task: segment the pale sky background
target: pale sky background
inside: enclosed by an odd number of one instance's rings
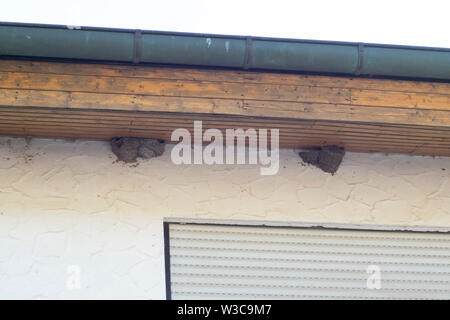
[[[171,31],[294,38],[412,45],[450,48],[450,0],[372,0],[311,0],[307,1],[267,0],[228,0],[224,1],[202,0],[149,0],[145,1],[129,0],[80,0],[76,1],[54,0],[21,0],[9,1],[3,0],[0,7],[0,21],[92,26]]]

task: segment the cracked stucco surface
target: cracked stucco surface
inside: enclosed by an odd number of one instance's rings
[[[161,299],[165,297],[162,221],[164,217],[260,220],[434,226],[450,227],[450,158],[395,155],[347,153],[340,168],[334,177],[315,168],[303,165],[294,150],[282,150],[280,156],[280,172],[273,176],[259,176],[259,166],[247,165],[173,165],[170,161],[170,145],[162,157],[143,161],[136,166],[116,162],[107,142],[34,139],[30,141],[20,138],[1,137],[0,142],[0,298],[128,298]],[[69,290],[66,285],[68,265],[79,266],[81,271],[81,289]]]

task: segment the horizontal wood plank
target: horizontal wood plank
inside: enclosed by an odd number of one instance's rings
[[[140,114],[138,116],[119,113],[117,117],[111,117],[110,114],[95,113],[80,116],[69,112],[61,113],[60,110],[55,110],[50,114],[38,112],[24,112],[18,113],[13,110],[6,110],[0,107],[0,118],[3,123],[13,123],[23,125],[39,124],[38,125],[56,124],[88,126],[101,128],[102,127],[130,128],[142,130],[156,127],[160,130],[172,131],[178,128],[192,128],[195,120],[203,120],[203,129],[217,128],[222,130],[233,127],[246,129],[250,128],[269,129],[274,128],[271,120],[255,118],[251,120],[236,117],[218,119],[201,116],[181,117],[168,114]],[[420,132],[420,128],[396,128],[386,127],[382,129],[361,125],[357,127],[346,127],[345,124],[321,122],[307,123],[291,123],[283,121],[278,123],[277,127],[282,137],[287,136],[295,137],[298,133],[338,137],[345,136],[365,140],[369,138],[373,140],[382,139],[389,141],[393,140],[417,143],[422,142],[450,145],[450,131],[430,132]]]
[[[142,79],[117,77],[63,75],[34,73],[0,72],[0,89],[24,89],[45,90],[71,92],[120,94],[190,98],[230,99],[235,100],[241,99],[263,101],[338,104],[360,106],[377,106],[397,108],[432,109],[450,111],[450,94],[420,93],[409,93],[392,91],[321,87],[317,86],[294,85],[260,84],[248,83],[244,86],[240,83],[201,81]]]
[[[0,105],[7,106],[47,107],[60,108],[104,110],[150,111],[167,112],[246,116],[297,119],[364,122],[398,124],[405,124],[439,126],[447,126],[450,122],[450,111],[440,110],[362,106],[354,106],[342,104],[329,104],[265,101],[202,98],[153,96],[118,94],[110,94],[79,92],[49,91],[13,89],[0,89]]]
[[[187,68],[182,68],[171,66],[162,67],[147,65],[134,66],[113,64],[73,63],[9,60],[0,60],[0,71],[35,73],[51,74],[84,75],[115,77],[122,77],[150,79],[183,80],[245,83],[287,85],[301,85],[314,87],[345,88],[407,92],[442,94],[450,94],[450,83],[415,81],[361,78],[343,77],[332,77],[312,75],[267,72],[245,71]]]
[[[178,128],[185,128],[193,132],[193,120],[203,120],[203,130],[210,128],[216,128],[223,131],[228,128],[265,128],[269,129],[274,127],[271,119],[261,118],[229,117],[219,118],[209,115],[185,115],[181,116],[175,113],[141,113],[137,115],[132,112],[109,112],[77,110],[83,115],[73,115],[73,110],[59,109],[48,110],[44,108],[42,113],[37,109],[32,109],[20,115],[2,107],[0,111],[0,129],[8,131],[13,135],[51,137],[59,136],[68,138],[87,137],[95,139],[109,139],[115,136],[127,136],[150,137],[162,139],[169,141],[171,133]],[[350,151],[410,153],[415,154],[427,154],[432,151],[441,155],[448,155],[450,151],[450,130],[442,130],[439,136],[426,136],[432,133],[422,130],[425,137],[417,137],[412,133],[422,129],[412,127],[387,127],[391,133],[381,130],[374,130],[370,131],[371,125],[363,124],[345,130],[345,126],[340,123],[316,121],[310,122],[299,122],[286,120],[285,122],[279,122],[277,127],[280,131],[280,147],[297,148],[318,145],[336,144],[344,147]]]

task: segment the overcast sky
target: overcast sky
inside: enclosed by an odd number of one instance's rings
[[[450,48],[450,0],[428,0],[424,1],[410,0],[310,0],[306,1],[268,0],[157,0],[138,1],[134,0],[77,0],[73,1],[57,0],[4,0],[0,8],[0,21],[42,23],[89,26],[111,27],[171,31],[263,36],[308,39],[400,44]]]

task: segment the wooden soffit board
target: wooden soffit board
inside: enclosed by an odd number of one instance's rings
[[[193,120],[203,120],[203,129],[214,128],[223,130],[227,128],[280,128],[280,146],[297,148],[322,145],[340,145],[349,151],[401,153],[450,156],[450,83],[445,83],[290,74],[164,67],[11,60],[0,60],[0,135],[65,138],[106,139],[118,136],[152,137],[169,141],[173,129],[184,128],[193,131]]]

